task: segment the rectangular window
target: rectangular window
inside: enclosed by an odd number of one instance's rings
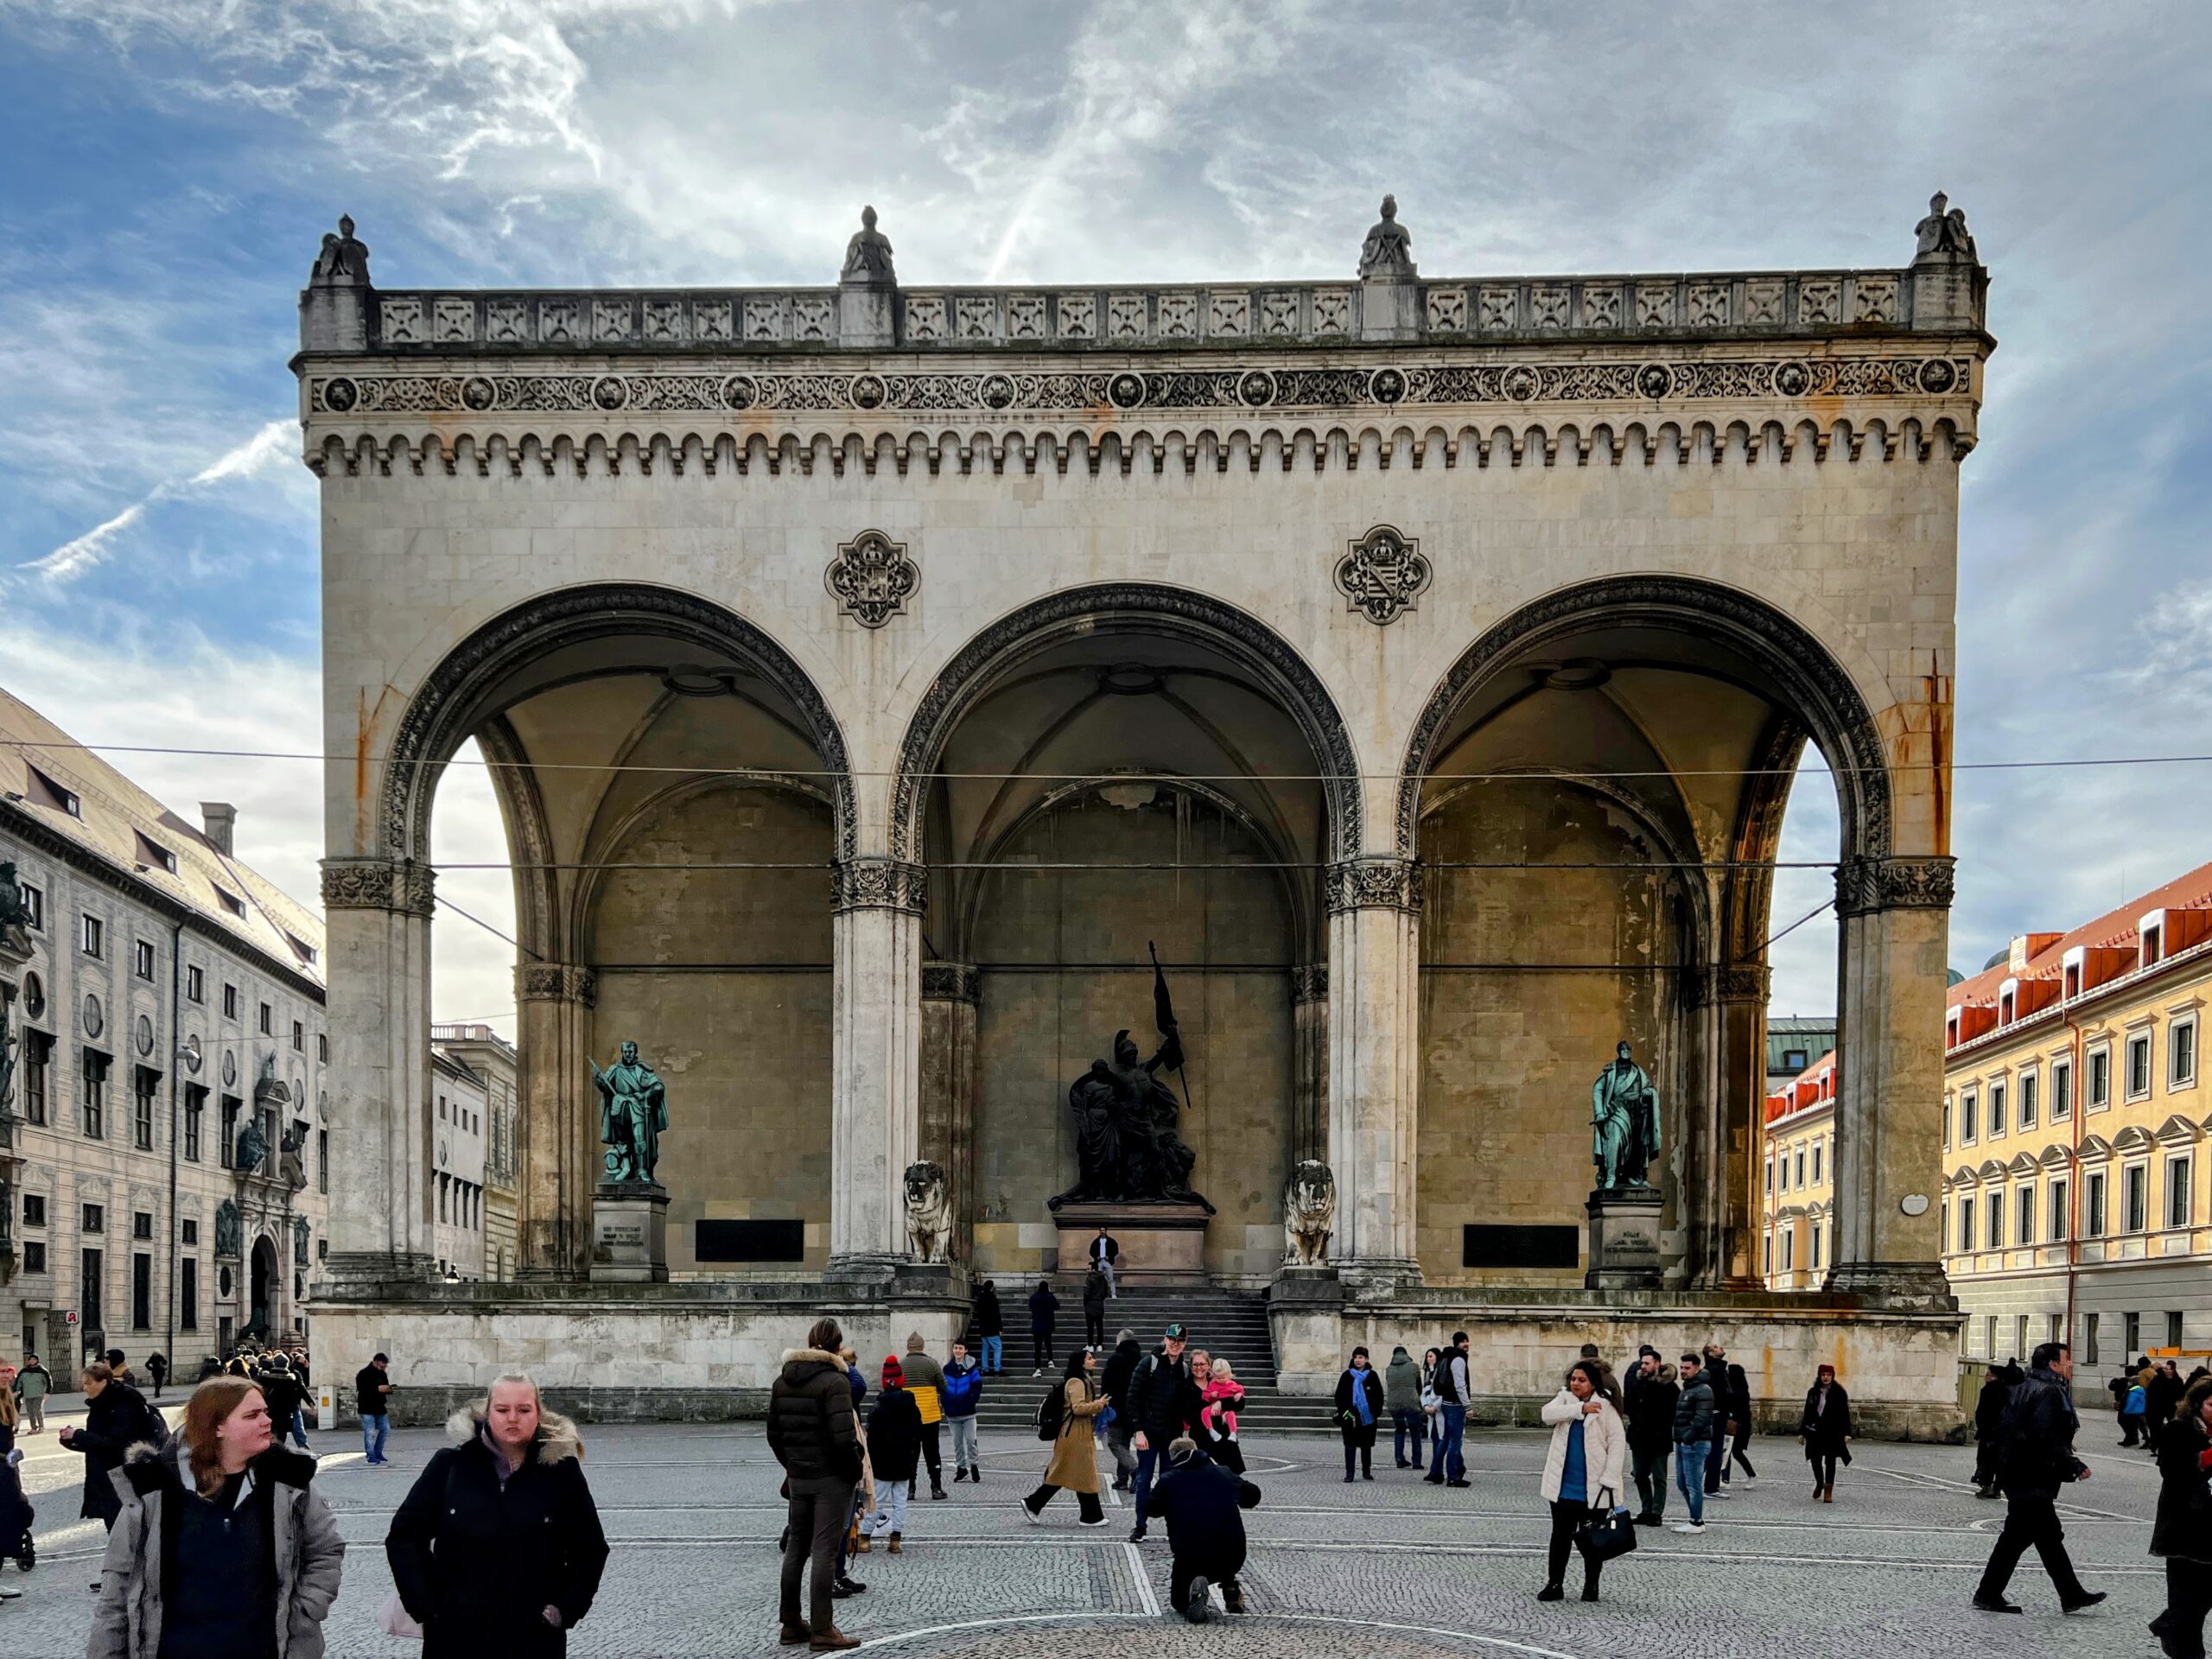
[[[23,1035],[23,1102],[25,1119],[29,1124],[41,1126],[48,1122],[50,1076],[50,1058],[54,1041],[53,1035],[29,1029]]]
[[[2065,1121],[2070,1117],[2073,1107],[2073,1069],[2070,1061],[2059,1061],[2053,1064],[2051,1071],[2052,1084],[2051,1117],[2053,1122]]]
[[[2090,1110],[2103,1109],[2110,1104],[2111,1056],[2108,1048],[2100,1048],[2088,1053],[2088,1106]]]
[[[1794,1183],[1801,1190],[1806,1184],[1806,1151],[1801,1147],[1795,1151]]]
[[[1764,1171],[1764,1185],[1766,1192],[1771,1194],[1776,1191],[1774,1161],[1770,1156],[1766,1161]]]
[[[222,1004],[222,1016],[225,1020],[235,1021],[238,1016],[238,988],[235,985],[226,983],[223,988]]]
[[[2015,1193],[2015,1243],[2019,1245],[2027,1245],[2034,1243],[2035,1196],[2033,1185],[2021,1185]]]
[[[1783,1269],[1786,1272],[1794,1271],[1794,1247],[1795,1231],[1794,1228],[1784,1232],[1782,1236],[1783,1249]]]
[[[2169,1030],[2169,1089],[2178,1090],[2192,1087],[2196,1081],[2196,1040],[2198,1028],[2193,1017],[2185,1020],[2176,1021]]]
[[[1989,1084],[1989,1133],[1993,1138],[2005,1133],[2005,1084],[2001,1080]]]
[[[179,1325],[181,1330],[196,1331],[199,1327],[199,1277],[197,1259],[189,1257],[181,1260],[179,1289]]]
[[[1815,1141],[1811,1149],[1811,1182],[1817,1186],[1822,1180],[1823,1154],[1824,1142]]]
[[[2005,1242],[2003,1221],[2004,1217],[2005,1195],[2002,1189],[1995,1189],[1987,1195],[1987,1225],[1986,1235],[1988,1249],[2000,1249]]]
[[[149,1241],[154,1237],[154,1217],[149,1211],[133,1211],[132,1221],[132,1236],[135,1240]]]
[[[2165,1347],[2177,1350],[2183,1345],[2184,1318],[2182,1311],[2169,1311],[2164,1314],[2165,1332]]]
[[[1815,1222],[1811,1228],[1809,1267],[1814,1269],[1819,1269],[1822,1263],[1823,1227],[1821,1223]]]
[[[1773,1274],[1773,1236],[1769,1233],[1763,1241],[1763,1271],[1770,1276]]]
[[[81,929],[80,942],[83,954],[96,959],[102,957],[104,947],[104,925],[100,918],[87,913],[80,915]]]
[[[2065,1338],[2062,1329],[2063,1315],[2055,1313],[2046,1316],[2045,1340],[2052,1342],[2063,1342]]]
[[[85,1204],[80,1206],[80,1230],[88,1233],[99,1233],[104,1231],[104,1206],[97,1204]]]
[[[258,1029],[263,1035],[272,1035],[274,1032],[274,1014],[272,1005],[264,1001],[258,1004]]]
[[[1963,1197],[1960,1202],[1959,1249],[1962,1252],[1972,1252],[1975,1247],[1974,1226],[1975,1202],[1972,1197]]]
[[[141,1065],[134,1068],[133,1144],[137,1150],[150,1151],[154,1145],[156,1093],[162,1074],[151,1068]]]
[[[2086,1176],[2085,1191],[2084,1237],[2104,1237],[2107,1230],[2107,1177],[2103,1172],[2094,1172]]]
[[[2038,1112],[2039,1076],[2035,1071],[2022,1071],[2018,1080],[2018,1124],[2023,1131],[2033,1129],[2037,1124]]]
[[[1997,1317],[1992,1314],[1984,1319],[1984,1351],[1993,1360],[1997,1354]]]
[[[317,1058],[319,1063],[327,1064],[329,1058],[328,1047],[328,1039],[327,1034],[319,1033],[316,1039]]]
[[[329,1132],[325,1129],[317,1131],[316,1147],[317,1186],[320,1192],[327,1194],[329,1188]]]
[[[199,1229],[196,1218],[184,1218],[180,1223],[180,1243],[186,1246],[195,1246],[199,1241]]]
[[[2136,1164],[2127,1167],[2124,1173],[2125,1230],[2131,1233],[2142,1233],[2147,1227],[2147,1201],[2148,1170],[2146,1165]]]
[[[205,1110],[208,1090],[203,1085],[188,1084],[185,1089],[182,1156],[187,1161],[198,1162],[202,1161]]]
[[[27,1193],[23,1198],[22,1219],[25,1227],[44,1227],[47,1218],[47,1201],[44,1196]]]
[[[2031,1354],[2029,1316],[2020,1315],[2016,1317],[2014,1355],[2024,1363]]]
[[[31,931],[42,931],[44,928],[42,889],[27,883],[19,883],[27,915],[26,926]]]
[[[141,940],[135,943],[134,961],[136,976],[143,981],[152,982],[156,973],[156,955],[154,944],[150,941]]]
[[[1953,1147],[1954,1108],[1952,1099],[1947,1095],[1943,1105],[1942,1125],[1942,1143],[1947,1150]]]
[[[2049,1221],[2047,1234],[2050,1240],[2055,1243],[2065,1241],[2069,1236],[2069,1183],[2064,1179],[2055,1179],[2050,1183]]]
[[[2166,1226],[2170,1228],[2186,1228],[2190,1224],[2192,1206],[2190,1188],[2191,1160],[2187,1155],[2169,1157],[2166,1166]]]
[[[97,1248],[80,1250],[80,1275],[79,1304],[80,1331],[88,1332],[104,1327],[104,1252]]]
[[[438,1219],[442,1224],[449,1221],[448,1204],[449,1178],[442,1172],[438,1177],[437,1194],[438,1211]]]
[[[2133,1100],[2147,1097],[2151,1091],[2152,1067],[2152,1037],[2150,1033],[2140,1033],[2129,1037],[2126,1046],[2126,1098]]]
[[[223,1096],[220,1101],[219,1162],[223,1168],[236,1167],[236,1151],[243,1102],[237,1096]]]
[[[292,1025],[291,1046],[296,1052],[304,1052],[305,1037],[303,1022],[295,1020]]]
[[[2140,1314],[2133,1313],[2123,1313],[2123,1347],[2129,1357],[2140,1357],[2142,1347],[2140,1332]]]
[[[188,1000],[196,1004],[204,1004],[205,997],[204,970],[199,966],[188,966],[185,974],[185,994]]]
[[[152,1255],[143,1253],[134,1253],[132,1259],[131,1322],[133,1330],[143,1331],[149,1329],[152,1323]]]
[[[1967,1143],[1974,1142],[1978,1137],[1979,1109],[1979,1096],[1976,1092],[1967,1091],[1961,1096],[1961,1141]]]
[[[43,1274],[47,1270],[47,1246],[43,1242],[26,1241],[22,1246],[23,1271],[28,1274]]]
[[[82,1051],[83,1070],[81,1084],[81,1122],[84,1135],[89,1138],[100,1139],[105,1137],[105,1115],[111,1057],[96,1050],[87,1048]]]
[[[2083,1316],[2082,1363],[2094,1366],[2100,1363],[2099,1344],[2100,1314],[2087,1312]]]

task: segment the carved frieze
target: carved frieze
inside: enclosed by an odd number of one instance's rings
[[[842,861],[834,865],[833,909],[839,911],[868,908],[889,908],[920,913],[927,908],[927,872],[924,866],[903,860],[875,857],[862,857]]]
[[[1891,909],[1949,909],[1954,899],[1955,861],[1949,857],[1916,858],[1859,856],[1845,859],[1836,868],[1837,913],[1847,917]]]
[[[918,565],[907,555],[905,544],[893,542],[882,531],[869,529],[840,547],[824,572],[825,584],[842,611],[868,629],[880,628],[905,608],[906,601],[918,589],[920,578]]]
[[[1325,1002],[1328,995],[1328,967],[1325,964],[1300,964],[1292,969],[1292,996],[1294,1004]]]
[[[1417,859],[1377,856],[1341,861],[1328,865],[1326,874],[1326,906],[1332,913],[1356,909],[1388,908],[1417,912],[1424,899],[1424,873]]]
[[[1686,1006],[1695,1007],[1713,1003],[1765,1003],[1770,995],[1770,974],[1765,966],[1758,963],[1733,962],[1707,968],[1693,965],[1683,968],[1681,975],[1681,998]]]
[[[427,917],[434,912],[435,871],[428,865],[411,861],[399,861],[379,859],[326,860],[321,868],[322,899],[326,910],[375,909],[400,912]]]
[[[1427,588],[1433,576],[1428,561],[1420,554],[1418,539],[1405,537],[1393,526],[1380,524],[1349,543],[1347,552],[1338,563],[1333,575],[1336,587],[1346,598],[1348,608],[1361,612],[1379,626],[1388,625],[1404,612],[1416,607],[1419,595]]]
[[[517,989],[519,1001],[568,1001],[588,1007],[595,1006],[596,976],[593,969],[575,964],[555,963],[532,963],[521,965],[517,971]]]
[[[921,964],[921,995],[925,1001],[948,1001],[975,1004],[980,1001],[980,969],[972,964],[933,960]]]

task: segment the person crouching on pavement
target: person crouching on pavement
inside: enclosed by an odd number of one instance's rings
[[[903,1527],[910,1482],[913,1479],[919,1459],[923,1434],[922,1415],[914,1397],[904,1387],[904,1371],[896,1356],[887,1356],[881,1369],[881,1390],[867,1425],[867,1444],[878,1496],[877,1507],[861,1527],[865,1540],[888,1535],[888,1554],[903,1554]]]
[[[1228,1468],[1202,1458],[1194,1441],[1186,1436],[1176,1439],[1168,1447],[1168,1471],[1154,1487],[1149,1509],[1166,1520],[1172,1554],[1170,1606],[1193,1624],[1205,1624],[1210,1613],[1209,1586],[1219,1585],[1226,1611],[1236,1615],[1245,1611],[1238,1575],[1245,1561],[1247,1541],[1240,1511],[1258,1505],[1262,1490]]]

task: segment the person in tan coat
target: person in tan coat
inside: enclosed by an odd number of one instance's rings
[[[1096,1386],[1096,1353],[1089,1348],[1079,1348],[1070,1355],[1062,1384],[1062,1406],[1052,1458],[1042,1484],[1020,1503],[1026,1519],[1038,1523],[1042,1510],[1056,1491],[1065,1491],[1077,1494],[1081,1526],[1096,1528],[1103,1525],[1093,1421],[1108,1404]]]

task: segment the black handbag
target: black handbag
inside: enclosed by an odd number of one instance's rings
[[[1577,1528],[1575,1544],[1587,1562],[1595,1565],[1632,1552],[1637,1548],[1637,1532],[1630,1516],[1618,1507],[1618,1498],[1608,1487],[1600,1491],[1612,1501],[1590,1516]]]

